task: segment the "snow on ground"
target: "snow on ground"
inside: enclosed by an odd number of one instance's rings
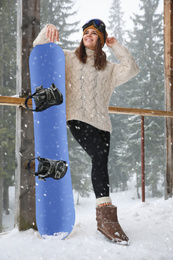
[[[0,235],[0,260],[55,260],[114,260],[118,259],[123,260],[173,260],[173,198],[165,201],[163,198],[157,199],[146,199],[146,202],[144,203],[137,199],[132,199],[135,190],[131,191],[121,192],[111,194],[112,199],[114,204],[118,205],[118,211],[119,221],[124,230],[130,238],[130,246],[123,246],[112,243],[96,230],[95,209],[95,199],[93,194],[88,198],[81,198],[80,205],[76,206],[76,221],[74,229],[67,239],[63,240],[60,240],[56,238],[42,239],[38,233],[38,232],[31,229],[20,233],[17,228],[12,229],[9,233]]]

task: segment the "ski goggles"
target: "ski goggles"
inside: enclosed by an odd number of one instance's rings
[[[98,19],[94,19],[90,20],[87,22],[82,26],[83,30],[83,31],[87,28],[92,25],[101,32],[103,33],[104,37],[104,41],[106,41],[106,27],[103,21]]]

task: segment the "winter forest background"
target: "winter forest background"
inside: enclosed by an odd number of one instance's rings
[[[109,14],[107,27],[109,34],[115,36],[119,42],[126,46],[131,52],[140,68],[139,75],[125,84],[115,89],[110,101],[111,106],[164,110],[164,52],[163,29],[163,10],[158,9],[161,0],[139,0],[139,13],[133,13],[131,20],[132,24],[131,29],[128,29],[127,23],[124,19],[124,11],[122,8],[122,0],[113,0],[109,10]],[[136,186],[136,190],[134,194],[134,198],[141,198],[141,117],[115,114],[110,114],[113,128],[109,161],[110,187],[112,192],[122,191],[128,189],[128,180],[134,179]],[[0,7],[0,95],[9,96],[16,95],[16,66],[17,10],[17,0],[1,0]],[[163,118],[145,117],[145,163],[146,185],[146,196],[151,197],[156,197],[163,196],[164,192],[165,158],[165,136],[164,134],[165,122]],[[0,106],[0,197],[3,201],[0,198],[0,215],[4,211],[9,215],[9,195],[8,190],[10,186],[15,186],[14,180],[15,170],[15,143],[16,119],[15,115],[16,111],[14,107],[6,106]],[[74,7],[75,0],[41,0],[41,28],[48,23],[52,23],[56,25],[60,32],[61,38],[60,46],[65,49],[73,49],[77,47],[82,37],[76,37],[81,29],[79,23],[77,12]],[[91,167],[90,161],[88,157],[68,132],[70,157],[73,188],[79,195],[84,197],[89,196],[91,189],[90,173]],[[104,47],[109,60],[117,62],[108,48]]]

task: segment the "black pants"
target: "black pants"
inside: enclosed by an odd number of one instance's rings
[[[100,130],[90,125],[80,121],[75,120],[71,120],[67,122],[72,134],[77,141],[83,148],[91,158],[92,160],[92,169],[91,176],[93,187],[95,194],[96,198],[104,197],[105,196],[109,196],[109,186],[108,165],[108,161],[110,142],[110,134],[109,132]]]

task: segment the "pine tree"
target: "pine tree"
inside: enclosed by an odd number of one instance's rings
[[[11,0],[5,1],[2,0],[0,4],[0,22],[1,26],[0,29],[0,94],[10,96],[15,94],[16,88],[16,17],[17,19],[16,11],[17,9],[16,2]],[[0,106],[0,170],[0,185],[1,187],[0,192],[0,232],[2,229],[2,212],[4,208],[7,214],[9,213],[8,204],[9,204],[8,191],[9,186],[13,184],[15,169],[15,107],[10,107]]]
[[[73,10],[74,2],[73,0],[44,0],[42,1],[41,2],[41,27],[42,27],[47,24],[54,24],[57,28],[59,30],[60,40],[59,44],[62,48],[67,49],[74,49],[74,46],[75,48],[77,44],[73,39],[72,41],[70,36],[79,31],[78,27],[79,21],[77,21],[75,17],[76,17],[77,11]]]
[[[148,1],[140,0],[140,8],[141,14],[136,14],[132,19],[134,26],[134,30],[129,33],[129,37],[128,48],[132,53],[140,68],[140,73],[132,80],[125,84],[126,101],[130,100],[130,106],[133,107],[155,109],[161,110],[164,109],[164,60],[163,56],[164,52],[163,39],[163,18],[162,14],[158,14],[157,11],[159,0],[150,0]],[[158,180],[162,181],[164,172],[164,120],[159,118],[145,117],[145,146],[146,182],[152,192],[152,196],[156,196],[160,193],[157,188]],[[140,154],[140,137],[139,133],[140,125],[140,120],[136,117],[132,117],[131,123],[128,124],[129,130],[132,134],[128,139],[128,146],[124,143],[124,148],[126,145],[127,162],[129,159],[129,165],[132,164],[135,172],[140,175],[140,158],[134,155]],[[138,135],[134,134],[138,132]]]
[[[124,38],[125,40],[124,33],[125,35],[124,26],[125,22],[123,20],[123,15],[124,15],[121,8],[121,0],[113,0],[112,4],[109,11],[108,28],[108,29],[115,38],[122,44],[124,43]],[[109,60],[112,61],[117,61],[117,60],[112,53],[110,53]]]
[[[112,192],[115,189],[125,190],[127,187],[128,173],[124,167],[123,168],[120,162],[123,151],[121,148],[121,142],[124,141],[125,131],[129,131],[124,126],[124,120],[128,117],[124,115],[112,114],[110,117],[111,119],[113,131],[111,135],[111,143],[109,161],[109,165],[110,187]],[[121,0],[114,0],[110,8],[109,12],[110,14],[108,19],[109,23],[108,29],[110,33],[110,36],[114,36],[122,45],[125,41],[125,36],[123,15],[124,15],[121,8]],[[122,86],[115,88],[110,101],[110,106],[124,106],[124,94],[122,90]],[[110,61],[118,63],[119,62],[110,50],[108,58]]]
[[[128,41],[124,42],[125,46],[130,50],[140,68],[140,73],[133,79],[115,89],[111,99],[111,105],[123,107],[129,107],[157,109],[160,110],[164,109],[164,63],[163,55],[164,51],[163,40],[163,16],[157,10],[159,0],[148,0],[150,1],[140,0],[140,14],[136,14],[131,18],[133,22],[134,26],[132,31],[128,33]],[[112,118],[113,129],[111,145],[113,147],[111,151],[110,161],[114,161],[114,171],[117,179],[114,179],[113,183],[114,187],[121,186],[121,180],[123,183],[123,177],[128,180],[130,174],[137,173],[137,185],[140,185],[141,163],[141,121],[139,116],[124,116],[116,114],[110,117]],[[163,181],[164,165],[164,119],[158,118],[153,118],[145,117],[145,157],[146,183],[151,191],[152,196],[157,196],[159,193],[157,184]],[[112,180],[113,172],[112,174],[113,164],[111,163],[110,179]],[[118,16],[118,10],[116,10],[115,17]],[[110,20],[110,29],[113,20]],[[112,8],[116,5],[114,1]]]

